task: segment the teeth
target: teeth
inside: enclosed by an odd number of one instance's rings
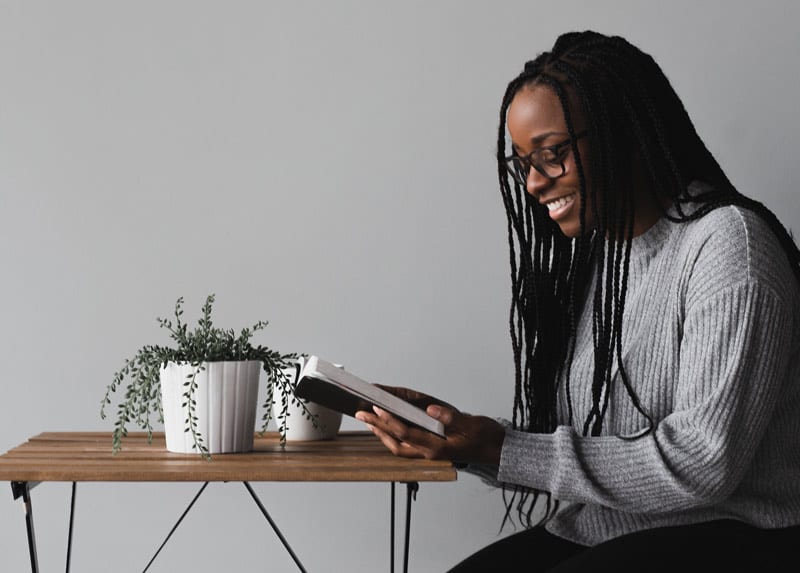
[[[546,203],[546,205],[549,211],[553,211],[561,208],[572,202],[574,197],[574,194]]]

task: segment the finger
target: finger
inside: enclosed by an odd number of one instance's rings
[[[426,409],[426,413],[430,416],[440,421],[446,428],[457,425],[456,424],[457,413],[451,408],[436,404],[432,404]]]
[[[360,410],[354,413],[354,417],[359,420],[366,423],[371,423],[370,420],[375,415],[372,413],[364,410]]]
[[[428,459],[440,459],[447,456],[448,447],[448,441],[427,431],[408,426],[387,412],[377,407],[372,407],[377,415],[375,424],[380,430],[389,434],[400,443],[407,444]]]
[[[380,410],[384,417],[379,416],[377,412],[360,411],[356,412],[355,417],[359,420],[372,427],[371,429],[376,428],[387,434],[392,436],[398,442],[404,441],[402,436],[404,425],[398,421],[388,413]]]
[[[374,414],[362,411],[356,413],[357,418],[383,433],[392,438],[396,444],[404,444],[415,452],[415,458],[419,453],[423,458],[434,459],[440,457],[444,444],[444,440],[425,431],[409,427],[389,413],[377,407],[374,407]],[[388,444],[395,451],[402,451],[399,446]]]
[[[390,434],[379,428],[370,424],[366,425],[393,454],[400,457],[415,458],[421,458],[425,457],[424,454],[411,445],[400,441]]]
[[[379,426],[396,437],[399,441],[410,441],[412,434],[412,428],[399,419],[388,412],[382,409],[377,406],[373,406],[373,410],[379,419],[380,421]]]

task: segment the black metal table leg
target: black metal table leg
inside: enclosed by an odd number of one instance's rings
[[[248,482],[244,481],[243,483],[261,511],[288,552],[301,572],[303,573],[307,573],[301,562],[290,546],[287,541],[278,528],[277,525],[271,517],[251,486]]]
[[[142,572],[145,573],[150,567],[173,534],[205,489],[208,486],[209,482],[205,482],[201,487],[186,509],[172,528],[163,542],[146,566]]]
[[[394,552],[395,544],[395,489],[396,483],[391,481],[391,490],[390,533],[390,573],[394,573],[395,569],[395,556]]]
[[[412,501],[416,499],[416,495],[420,485],[416,482],[408,482],[407,485],[406,512],[405,537],[404,554],[404,565],[403,569],[404,573],[408,573],[409,544],[410,540],[411,507]]]
[[[69,525],[68,540],[66,563],[66,573],[69,573],[71,562],[71,554],[73,534],[76,492],[76,482],[72,482]]]
[[[12,481],[11,485],[14,499],[22,498],[24,503],[27,534],[32,573],[38,573],[39,569],[30,492],[39,482]],[[407,487],[404,555],[403,572],[408,573],[408,567],[410,540],[411,510],[412,502],[416,497],[420,485],[416,482],[407,482]],[[252,488],[248,482],[243,483],[268,521],[301,572],[306,573],[305,569]],[[67,573],[70,571],[76,495],[76,482],[72,482],[66,569]],[[394,573],[395,558],[395,482],[391,482],[390,571]],[[144,570],[146,572],[152,564],[169,539],[208,485],[206,481],[171,530]]]
[[[34,526],[30,490],[39,482],[11,482],[12,491],[15,500],[22,496],[24,505],[27,534],[32,573],[37,573],[39,572]]]

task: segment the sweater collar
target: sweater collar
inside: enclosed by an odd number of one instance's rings
[[[633,276],[643,273],[651,260],[664,246],[668,241],[669,237],[675,232],[677,223],[669,218],[681,218],[675,203],[666,210],[666,216],[662,215],[653,226],[639,236],[633,238],[631,242],[630,271]],[[709,186],[703,182],[695,180],[689,184],[687,191],[689,197],[709,190]],[[691,213],[699,206],[695,203],[683,201],[681,208],[684,217],[687,213]]]

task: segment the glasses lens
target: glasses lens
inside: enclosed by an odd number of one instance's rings
[[[539,170],[545,174],[548,178],[553,179],[559,178],[563,175],[564,171],[564,164],[558,161],[552,162],[548,161],[544,161]]]
[[[564,158],[569,149],[569,139],[559,145],[540,149],[535,161],[536,170],[552,180],[560,177],[565,173]]]
[[[522,185],[526,184],[529,168],[524,161],[517,157],[509,157],[506,161],[507,170],[513,179],[518,183]]]

